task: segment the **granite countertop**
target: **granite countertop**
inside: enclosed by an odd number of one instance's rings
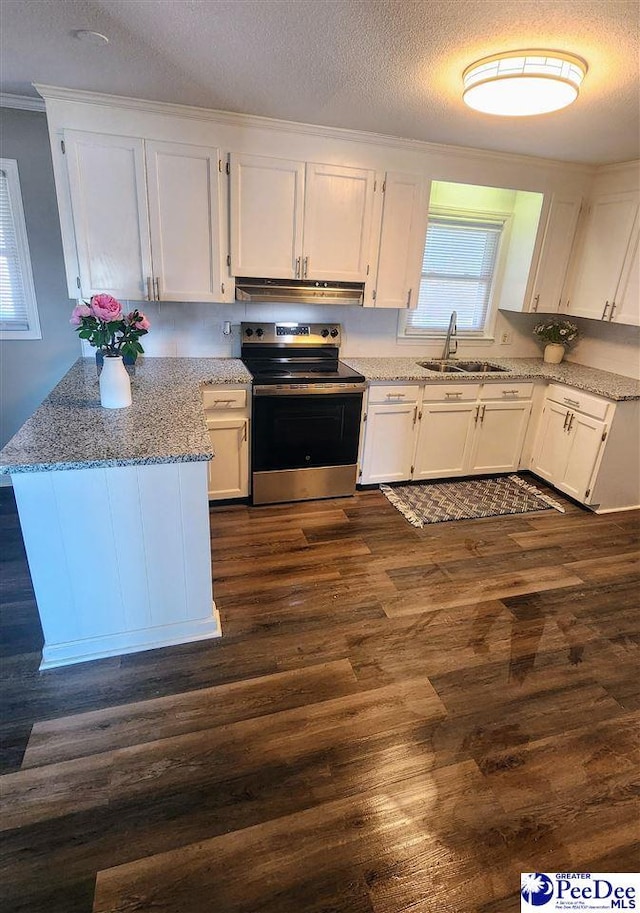
[[[414,381],[444,383],[485,380],[541,379],[558,382],[617,401],[640,399],[640,381],[613,373],[569,362],[563,362],[559,365],[545,364],[541,358],[487,358],[489,363],[508,368],[506,372],[489,374],[477,373],[454,374],[436,372],[420,367],[415,357],[363,358],[343,357],[343,361],[355,370],[363,374],[368,381]],[[458,360],[483,360],[481,357]]]
[[[214,456],[206,425],[200,389],[207,384],[249,384],[252,377],[238,358],[145,358],[137,366],[132,381],[133,406],[124,409],[112,410],[101,408],[95,358],[82,358],[77,361],[30,418],[0,452],[0,474],[56,470],[199,461],[208,461]]]

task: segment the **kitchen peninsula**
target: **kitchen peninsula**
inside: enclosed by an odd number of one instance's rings
[[[221,635],[219,617],[213,600],[206,468],[213,455],[205,421],[200,388],[207,383],[246,383],[251,379],[239,359],[147,359],[132,378],[133,406],[119,411],[101,408],[95,360],[80,358],[31,417],[0,453],[0,473],[11,474],[32,580],[44,632],[42,669],[97,658]]]

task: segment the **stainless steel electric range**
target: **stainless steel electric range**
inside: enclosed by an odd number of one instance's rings
[[[253,377],[252,434],[252,463],[253,503],[263,504],[351,495],[355,490],[360,427],[365,378],[338,360],[342,329],[339,324],[283,323],[241,323],[241,358]]]

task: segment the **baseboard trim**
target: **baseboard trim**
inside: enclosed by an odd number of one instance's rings
[[[212,608],[212,615],[208,618],[154,628],[107,635],[86,640],[44,646],[40,667],[41,671],[118,655],[123,655],[203,640],[222,637],[219,612],[214,602]]]
[[[595,509],[594,513],[598,515],[631,511],[640,509],[640,504],[635,505],[600,509]]]

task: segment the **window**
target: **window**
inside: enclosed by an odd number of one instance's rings
[[[406,313],[404,336],[437,335],[446,332],[452,311],[456,310],[458,334],[484,335],[490,308],[502,233],[506,218],[472,218],[462,213],[458,215],[430,214],[426,238],[419,294],[416,309]]]
[[[40,339],[41,335],[37,309],[19,180],[17,161],[10,159],[0,159],[0,339]]]

